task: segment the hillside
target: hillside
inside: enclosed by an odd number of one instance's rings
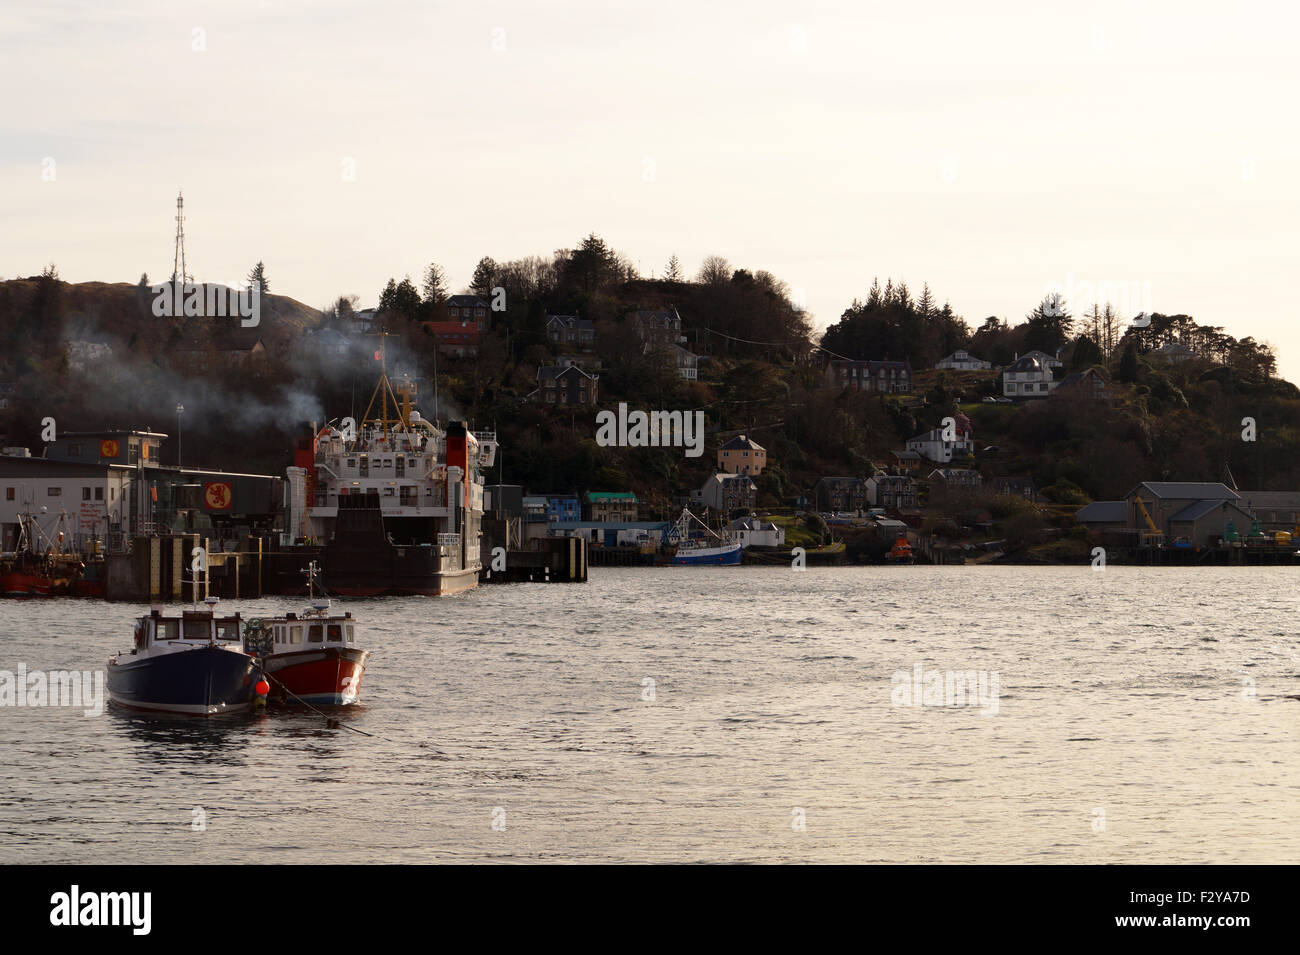
[[[421,323],[431,312],[417,294],[406,312],[390,304],[380,322],[390,333],[390,370],[421,378],[421,406],[432,416],[435,365],[440,414],[500,432],[503,469],[488,479],[524,484],[532,493],[633,490],[645,504],[643,516],[672,516],[676,497],[698,487],[712,470],[718,444],[744,432],[768,449],[770,466],[758,480],[761,505],[775,506],[808,494],[822,475],[868,475],[907,440],[961,409],[971,420],[978,454],[969,462],[986,476],[1027,475],[1064,504],[1119,496],[1140,480],[1222,480],[1228,467],[1241,487],[1300,488],[1300,391],[1241,359],[1240,343],[1173,363],[1153,353],[1160,341],[1130,329],[1103,355],[1081,336],[1065,344],[1063,372],[1096,368],[1108,384],[1104,401],[1060,396],[1011,405],[982,401],[1002,391],[998,372],[941,372],[916,366],[914,395],[869,395],[828,385],[822,353],[782,284],[768,274],[739,271],[716,282],[653,281],[617,274],[552,276],[552,283],[514,288],[506,311],[494,315],[474,358],[435,356],[435,344]],[[310,422],[361,414],[374,382],[374,342],[346,310],[321,312],[285,296],[267,295],[259,328],[240,331],[235,320],[155,318],[147,289],[124,283],[66,283],[50,275],[0,283],[0,383],[6,383],[9,407],[0,413],[6,443],[39,447],[40,420],[52,415],[63,429],[150,428],[174,435],[180,401],[185,463],[280,474],[294,439]],[[679,449],[598,447],[592,408],[552,408],[523,400],[537,385],[537,369],[565,351],[545,341],[546,314],[579,314],[594,321],[595,343],[582,357],[599,376],[600,408],[703,409],[710,433],[703,458],[687,458]],[[672,364],[644,353],[627,317],[637,310],[671,307],[680,315],[687,348],[701,357],[698,381],[682,381]],[[980,343],[1016,348],[1033,326],[968,328],[951,310],[932,310],[933,321],[893,340],[905,357],[913,340],[929,352]],[[855,304],[827,338],[867,352],[871,344],[848,330],[871,306]],[[353,341],[350,354],[325,356],[311,342],[317,328],[332,328]],[[493,262],[490,283],[522,281]],[[1257,422],[1257,441],[1242,441],[1242,418]],[[176,461],[176,441],[167,442],[163,461]]]

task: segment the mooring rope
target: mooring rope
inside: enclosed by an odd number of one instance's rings
[[[395,742],[384,737],[373,734],[348,725],[338,718],[330,716],[295,694],[273,675],[263,671],[262,676],[278,685],[282,691],[326,720],[327,726],[331,728],[335,726],[349,730],[371,738],[379,738],[389,742]]]

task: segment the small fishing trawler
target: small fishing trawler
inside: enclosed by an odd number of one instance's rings
[[[259,657],[271,688],[271,700],[281,704],[349,705],[357,702],[369,652],[356,647],[355,622],[350,613],[330,614],[330,601],[315,594],[319,570],[314,560],[306,571],[311,607],[301,614],[289,613],[282,617],[249,620],[245,630],[245,646]]]
[[[67,514],[61,511],[55,532],[47,533],[31,513],[18,514],[18,542],[16,550],[12,555],[0,555],[0,596],[10,597],[29,596],[56,596],[72,593],[85,570],[85,565],[77,554],[63,552]]]
[[[715,532],[691,513],[689,508],[684,508],[675,527],[677,542],[676,549],[671,559],[672,565],[740,565],[742,544]],[[708,537],[692,537],[692,521],[701,527]]]
[[[207,597],[205,610],[184,611],[178,616],[166,616],[158,606],[136,623],[133,649],[116,654],[108,660],[106,682],[111,703],[135,710],[205,716],[245,711],[255,704],[268,688],[261,678],[259,660],[243,650],[240,614],[219,618],[214,611],[219,598]]]

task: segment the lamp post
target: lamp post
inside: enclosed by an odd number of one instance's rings
[[[181,467],[182,457],[181,417],[185,410],[182,403],[177,403],[176,407],[177,423],[178,455],[178,461],[177,463],[178,469]]]

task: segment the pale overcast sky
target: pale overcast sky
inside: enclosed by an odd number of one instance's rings
[[[458,290],[483,254],[501,260],[568,247],[593,230],[650,274],[676,253],[689,272],[713,252],[741,267],[769,270],[798,290],[823,328],[879,274],[930,287],[975,326],[990,313],[1019,321],[1049,287],[1065,288],[1076,315],[1091,303],[1086,289],[1105,282],[1123,310],[1176,312],[1275,344],[1283,374],[1300,382],[1300,336],[1290,295],[1298,241],[1296,7],[1279,3],[889,3],[372,2],[53,3],[8,0],[0,27],[0,80],[6,92],[0,152],[0,277],[33,274],[53,260],[66,280],[128,281],[171,274],[174,196],[185,190],[189,265],[200,280],[234,281],[262,258],[273,290],[319,307],[348,292],[373,305],[385,281],[441,262]]]

